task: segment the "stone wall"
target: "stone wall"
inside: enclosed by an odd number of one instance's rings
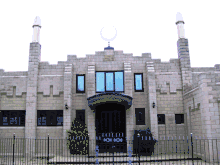
[[[76,110],[85,109],[86,121],[91,140],[95,138],[95,114],[88,106],[87,98],[96,94],[95,89],[95,71],[105,71],[109,70],[113,71],[120,70],[124,70],[124,85],[125,93],[133,98],[133,104],[130,109],[126,110],[127,137],[132,141],[134,129],[145,129],[150,128],[154,137],[157,139],[170,136],[186,136],[192,133],[196,136],[206,136],[210,134],[213,138],[219,135],[219,105],[218,101],[219,95],[220,74],[215,71],[219,71],[219,64],[212,68],[192,68],[190,72],[189,56],[185,59],[182,57],[188,55],[183,53],[188,51],[188,44],[186,40],[179,40],[179,59],[172,59],[168,62],[163,62],[159,59],[151,59],[150,53],[145,53],[138,57],[123,53],[123,51],[104,51],[98,52],[94,55],[86,55],[86,58],[78,58],[74,55],[68,55],[67,61],[59,61],[57,65],[51,65],[47,62],[40,62],[37,64],[37,57],[39,53],[40,47],[34,43],[31,45],[29,72],[4,72],[4,70],[0,70],[0,102],[0,110],[22,110],[31,111],[26,119],[26,123],[30,122],[29,116],[35,117],[32,123],[26,129],[31,131],[33,136],[45,138],[49,132],[51,138],[64,138],[66,129],[70,129],[71,124],[75,117]],[[64,110],[64,127],[33,127],[36,119],[36,112],[32,114],[33,109],[31,103],[36,103],[36,110]],[[9,131],[7,127],[1,127],[1,132],[0,137],[12,137],[14,132],[18,137],[25,137],[25,128],[11,127]],[[76,93],[76,74],[85,74],[85,94],[80,94]],[[143,73],[143,82],[144,92],[134,92],[134,73]],[[135,108],[145,108],[145,125],[136,125],[135,112]],[[184,124],[175,125],[175,114],[184,114],[185,119]],[[157,114],[165,114],[165,125],[157,125]],[[183,85],[192,82],[191,87],[184,91]],[[63,108],[66,102],[70,108],[68,111]],[[152,102],[156,102],[156,107],[152,108]],[[35,83],[34,89],[28,88]],[[207,74],[202,74],[197,72],[204,72]],[[32,133],[36,129],[36,134]]]

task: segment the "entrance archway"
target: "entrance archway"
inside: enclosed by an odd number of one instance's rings
[[[107,104],[102,104],[96,107],[95,114],[96,124],[95,122],[96,130],[96,143],[99,147],[99,151],[100,153],[109,152],[109,153],[116,152],[121,152],[125,153],[127,152],[126,135],[126,115],[125,106],[115,103],[105,103]]]

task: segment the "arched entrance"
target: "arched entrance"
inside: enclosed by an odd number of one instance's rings
[[[115,103],[108,103],[97,106],[95,111],[96,111],[95,115],[96,123],[95,122],[96,130],[96,143],[99,147],[99,151],[100,153],[109,152],[109,153],[116,152],[127,152],[126,135],[126,115],[125,106]]]
[[[91,132],[94,136],[96,144],[92,144],[92,148],[97,147],[94,145],[99,145],[99,153],[110,152],[122,152],[127,153],[126,134],[126,110],[127,110],[131,107],[133,98],[129,96],[122,93],[113,92],[112,94],[111,92],[107,93],[103,92],[103,93],[98,94],[87,98],[88,101],[88,105],[95,115],[95,135]]]

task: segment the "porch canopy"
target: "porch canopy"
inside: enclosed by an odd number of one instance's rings
[[[106,93],[104,92],[99,94],[98,94],[87,98],[88,102],[88,106],[89,106],[91,110],[95,111],[97,106],[108,103],[116,103],[124,106],[126,110],[130,108],[132,104],[132,100],[133,98],[127,95],[119,93],[113,93],[115,92],[110,93]]]

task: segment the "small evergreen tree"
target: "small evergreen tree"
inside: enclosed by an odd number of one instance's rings
[[[75,117],[74,122],[73,120],[70,132],[68,129],[67,132],[68,134],[67,145],[70,150],[70,154],[77,154],[84,155],[88,154],[89,150],[88,141],[88,130],[86,124],[76,118]],[[86,137],[86,141],[85,139]]]

